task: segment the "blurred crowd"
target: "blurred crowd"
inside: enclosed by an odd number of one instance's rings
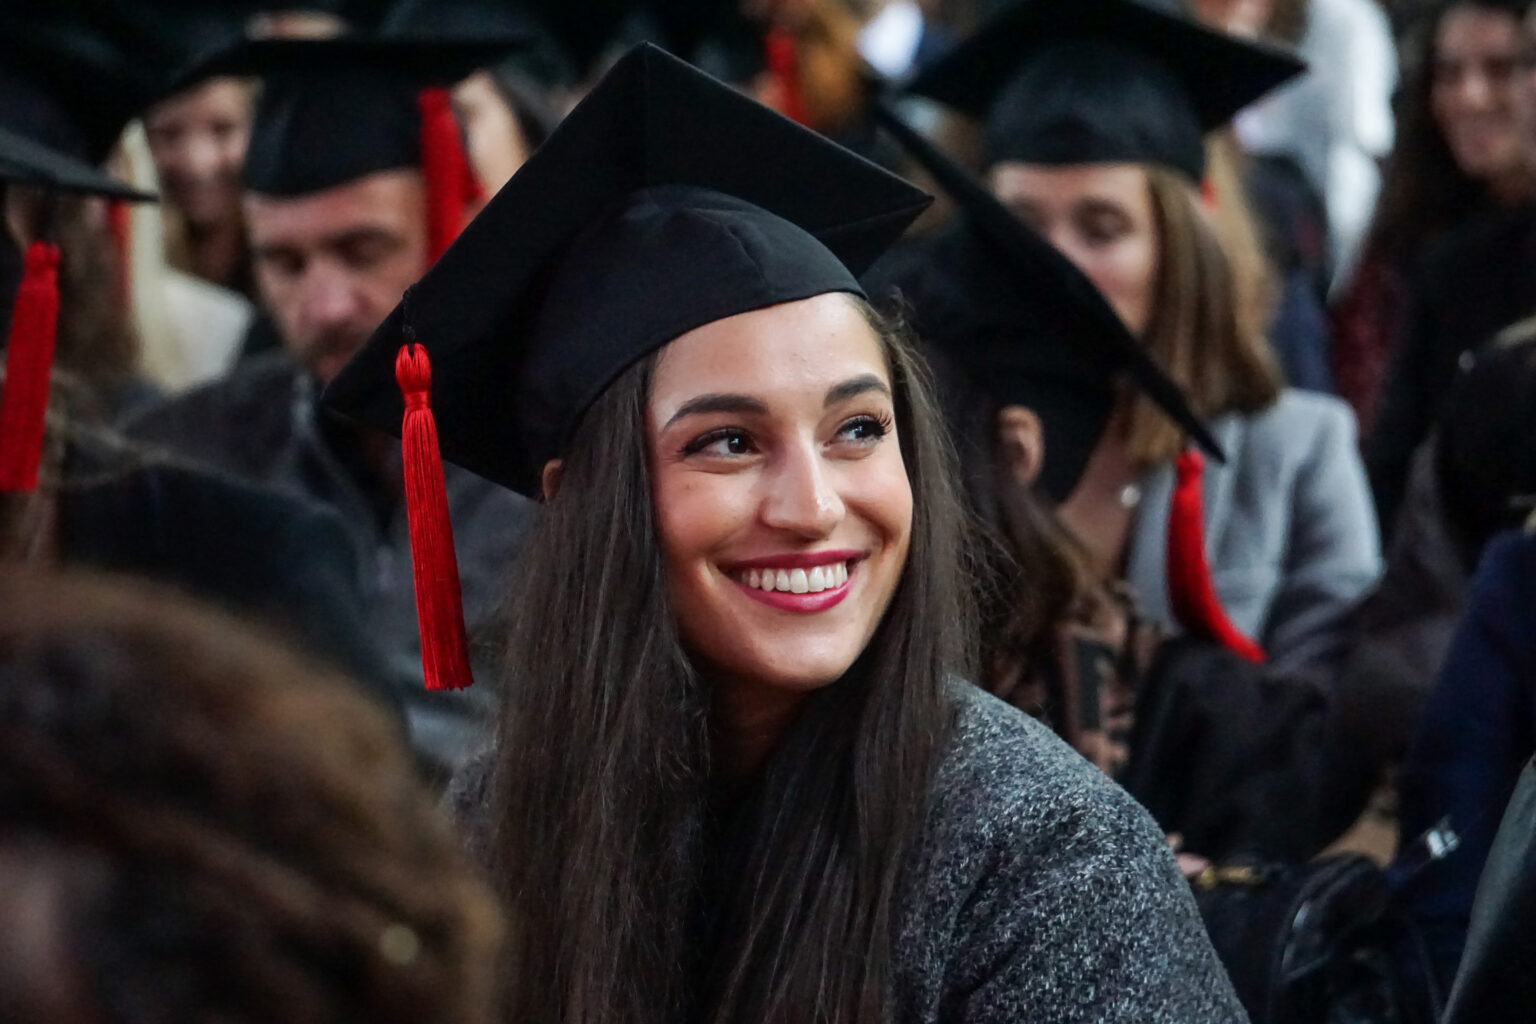
[[[556,152],[536,179],[542,148],[635,45],[648,42],[938,199],[858,278],[875,311],[916,337],[955,462],[977,612],[972,683],[1043,723],[1148,811],[1176,858],[1242,1006],[1253,1021],[1536,1020],[1535,921],[1497,918],[1536,888],[1536,815],[1519,779],[1536,750],[1536,2],[1507,0],[342,0],[305,6],[251,0],[10,0],[0,10],[0,325],[10,323],[0,422],[0,967],[0,1021],[492,1021],[511,970],[576,971],[532,950],[523,875],[494,862],[523,818],[475,824],[484,807],[516,810],[515,778],[480,779],[485,750],[540,734],[518,711],[534,614],[509,580],[537,559],[560,460],[511,485],[500,416],[547,399],[434,350],[445,461],[438,481],[468,678],[439,657],[427,518],[414,507],[417,467],[398,441],[401,398],[332,411],[371,336],[450,323],[497,331],[513,301],[473,244],[543,247],[566,201],[611,187],[645,118]],[[468,237],[521,182],[549,207]],[[606,308],[611,267],[567,309]],[[552,454],[584,436],[551,414]],[[1070,1019],[962,1013],[958,1003],[930,1020]],[[465,283],[463,297],[430,288],[433,265]],[[1034,12],[1079,4],[1087,30]],[[1318,971],[1272,967],[1306,948]],[[567,996],[563,1020],[603,1019]],[[758,1020],[729,1001],[712,1020]],[[457,460],[449,436],[481,431]],[[683,287],[649,301],[691,302]]]

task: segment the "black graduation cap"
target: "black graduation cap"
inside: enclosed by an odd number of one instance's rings
[[[908,89],[985,120],[988,159],[1059,165],[1104,162],[1156,162],[1178,170],[1198,181],[1204,176],[1204,134],[1228,122],[1239,110],[1306,68],[1294,55],[1277,47],[1238,39],[1144,0],[1020,0],[981,26],[970,38],[922,72]]]
[[[325,190],[379,171],[418,166],[422,163],[422,119],[418,96],[423,89],[452,84],[525,44],[524,37],[439,35],[385,36],[353,34],[327,38],[242,40],[199,59],[164,85],[165,94],[176,93],[211,77],[228,75],[262,77],[263,87],[254,117],[244,170],[246,188],[272,196],[295,196]]]
[[[403,406],[394,376],[397,353],[412,336],[430,353],[437,427],[443,457],[524,494],[537,496],[543,464],[560,454],[590,403],[632,363],[686,331],[728,316],[835,290],[862,294],[855,277],[895,240],[931,199],[910,184],[739,94],[654,46],[644,43],[627,53],[466,229],[329,386],[325,401],[339,412],[382,430],[399,433]]]
[[[565,53],[549,28],[546,17],[537,10],[533,0],[400,0],[386,14],[378,30],[381,35],[418,35],[422,33],[449,33],[466,37],[474,36],[525,37],[528,45],[496,62],[497,69],[522,76],[544,89],[564,88],[573,84],[576,74],[571,58]]]
[[[998,404],[1021,404],[1035,410],[1045,425],[1045,460],[1038,486],[1059,503],[1073,491],[1116,406],[1118,381],[1127,377],[1213,457],[1225,459],[1219,445],[1189,404],[1186,396],[1129,331],[1095,286],[1047,241],[1024,225],[972,178],[904,122],[882,101],[873,105],[874,116],[956,202],[963,218],[924,252],[922,264],[910,280],[898,282],[914,304],[914,323],[923,339],[947,352]]]
[[[104,161],[128,122],[141,112],[155,92],[153,75],[102,26],[24,7],[0,11],[0,126],[46,145],[61,153],[96,165]]]
[[[91,164],[16,133],[0,128],[0,182],[21,184],[59,191],[133,201],[153,201],[155,196],[131,188]]]

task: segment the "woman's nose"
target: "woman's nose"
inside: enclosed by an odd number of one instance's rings
[[[764,479],[766,489],[761,508],[761,518],[766,525],[810,539],[828,536],[843,518],[845,506],[835,486],[827,465],[816,446],[808,444],[783,454],[779,470]]]

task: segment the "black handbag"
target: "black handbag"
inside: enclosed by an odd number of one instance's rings
[[[1239,862],[1210,867],[1190,881],[1210,938],[1254,1024],[1433,1024],[1436,1009],[1398,974],[1405,948],[1411,960],[1417,953],[1413,928],[1393,906],[1392,892],[1380,867],[1364,856],[1348,854],[1320,858],[1302,865],[1286,866]]]

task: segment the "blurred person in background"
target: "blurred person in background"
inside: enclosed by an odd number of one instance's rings
[[[155,589],[91,577],[0,572],[0,919],[0,1017],[13,1024],[128,1024],[151,1020],[337,1024],[359,1021],[485,1024],[494,1018],[502,925],[491,891],[474,875],[387,715],[342,680],[242,624]]]
[[[68,267],[75,248],[93,241],[59,233],[56,215],[94,202],[147,200],[89,164],[28,138],[0,130],[0,207],[12,213],[0,233],[0,304],[7,312],[5,391],[0,398],[0,562],[36,565],[79,565],[155,578],[284,630],[304,650],[344,666],[392,710],[399,699],[382,686],[382,670],[364,636],[355,565],[339,523],[318,509],[208,473],[154,458],[104,428],[92,384],[72,368],[83,358],[69,334],[54,335],[65,310],[89,307],[79,290],[90,285],[71,274],[53,275],[51,264]],[[124,313],[106,308],[96,315],[119,319]],[[102,253],[113,249],[96,239]]]
[[[240,176],[249,137],[255,90],[250,82],[231,77],[215,77],[157,103],[143,115],[145,131],[166,210],[175,218],[166,236],[171,265],[255,299],[255,289],[242,214],[243,191]]]
[[[415,746],[443,774],[476,745],[496,700],[492,686],[466,693],[424,691],[399,445],[389,436],[343,422],[318,408],[318,394],[458,231],[478,189],[464,160],[445,87],[515,48],[518,42],[480,34],[470,41],[356,35],[332,39],[271,39],[240,42],[208,59],[207,73],[265,76],[244,169],[245,213],[257,278],[279,347],[247,360],[231,375],[148,410],[128,426],[134,438],[256,484],[275,488],[338,513],[346,527],[375,650],[406,708]],[[469,474],[448,473],[448,503],[459,544],[464,594],[478,665],[494,660],[491,627],[501,606],[501,581],[527,513],[528,503]]]
[[[1529,38],[1520,25],[1529,0],[1458,0],[1436,6],[1421,29],[1419,59],[1412,65],[1401,103],[1399,140],[1388,167],[1380,203],[1359,273],[1337,310],[1339,386],[1366,423],[1366,452],[1379,519],[1385,536],[1394,531],[1413,456],[1438,411],[1463,352],[1476,348],[1536,305],[1536,222],[1528,206],[1536,195],[1536,82],[1531,75]]]
[[[914,82],[912,90],[986,119],[992,192],[1079,266],[1206,418],[1229,461],[1204,468],[1204,549],[1218,598],[1238,635],[1262,649],[1272,667],[1285,671],[1336,659],[1342,649],[1341,620],[1379,573],[1378,545],[1349,410],[1333,398],[1284,389],[1261,333],[1266,314],[1201,204],[1199,188],[1206,175],[1205,133],[1299,69],[1294,62],[1134,0],[1093,0],[1067,9],[1027,0],[1008,9]],[[1060,514],[1088,547],[1100,577],[1127,579],[1152,621],[1170,631],[1178,629],[1166,555],[1181,433],[1144,401],[1127,396]],[[1044,36],[1054,45],[1024,49],[1015,40]]]

